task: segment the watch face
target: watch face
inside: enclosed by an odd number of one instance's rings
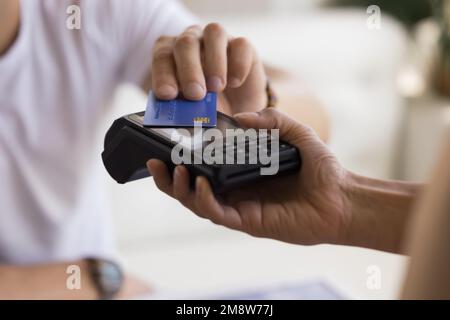
[[[97,264],[98,272],[98,283],[103,294],[104,298],[108,299],[113,298],[115,294],[119,291],[122,285],[123,281],[123,274],[119,266],[112,262],[104,260],[100,260]]]

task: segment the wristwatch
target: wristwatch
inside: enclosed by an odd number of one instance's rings
[[[124,276],[122,271],[119,265],[111,260],[95,258],[86,259],[90,276],[98,292],[100,300],[109,300],[113,299],[120,290],[123,284],[124,280]]]

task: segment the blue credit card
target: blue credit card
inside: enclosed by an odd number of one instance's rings
[[[150,92],[144,119],[143,125],[149,127],[193,127],[200,124],[207,128],[216,127],[217,123],[217,94],[212,92],[207,93],[203,100],[196,101],[192,101],[181,98],[179,98],[172,100],[161,100],[156,98],[152,91]]]

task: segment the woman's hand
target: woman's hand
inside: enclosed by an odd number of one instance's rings
[[[197,179],[195,190],[189,190],[189,174],[186,168],[181,166],[176,168],[173,180],[162,161],[154,160],[149,161],[148,166],[159,188],[179,201],[199,216],[210,220],[214,223],[245,232],[253,236],[271,238],[287,242],[299,244],[338,243],[344,238],[351,219],[344,190],[347,174],[327,147],[310,128],[303,126],[287,116],[273,109],[268,109],[260,113],[239,114],[236,118],[246,127],[258,129],[280,129],[280,138],[295,146],[301,151],[303,163],[301,171],[291,176],[253,185],[231,192],[219,200],[214,195],[207,180],[202,177]]]
[[[152,74],[152,88],[157,97],[163,99],[175,99],[180,92],[188,99],[197,100],[203,99],[207,91],[213,91],[221,94],[219,98],[219,107],[223,112],[231,114],[242,112],[258,111],[265,107],[267,100],[265,89],[267,81],[263,65],[249,41],[244,38],[235,38],[229,37],[223,27],[215,23],[207,25],[204,29],[198,26],[189,27],[179,37],[162,37],[157,40],[153,53]]]
[[[149,160],[148,167],[159,189],[178,200],[197,215],[229,228],[242,231],[254,236],[274,239],[292,243],[306,245],[326,243],[358,246],[394,252],[401,252],[403,237],[412,206],[422,186],[416,184],[372,179],[359,176],[344,169],[327,147],[312,130],[274,109],[267,109],[260,113],[248,113],[235,116],[245,127],[259,129],[279,129],[281,139],[297,147],[302,157],[302,167],[299,172],[287,177],[278,177],[271,181],[256,184],[230,192],[219,199],[214,195],[208,182],[204,177],[197,178],[195,190],[189,189],[189,174],[186,168],[182,166],[177,167],[172,178],[163,162],[156,160]]]

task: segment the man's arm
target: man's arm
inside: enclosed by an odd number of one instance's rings
[[[71,263],[60,263],[41,265],[20,266],[6,265],[0,265],[0,300],[52,300],[56,299],[61,300],[92,300],[100,298],[99,296],[98,289],[92,279],[89,264],[85,259]],[[152,289],[141,280],[132,276],[125,274],[122,285],[119,292],[115,295],[114,299],[128,299],[151,293]],[[74,273],[67,274],[68,267],[74,265],[80,267],[80,282],[81,286],[80,290],[67,288],[67,281]]]
[[[19,31],[20,13],[20,5],[18,0],[9,0],[7,1],[3,1],[0,5],[0,56],[6,53],[12,45],[17,37]]]
[[[36,266],[18,266],[0,265],[0,300],[10,299],[43,300],[58,299],[67,300],[78,299],[89,300],[99,298],[94,284],[89,276],[88,265],[86,261],[79,261],[72,263],[68,263],[52,264]],[[69,290],[66,284],[67,280],[70,275],[65,272],[70,265],[76,265],[80,267],[81,273],[81,290]]]

